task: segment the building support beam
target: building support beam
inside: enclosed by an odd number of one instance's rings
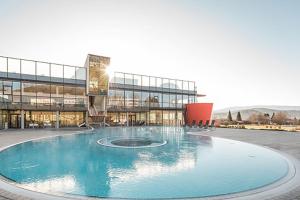
[[[59,111],[56,111],[56,121],[55,128],[57,128],[58,129],[60,125],[59,123],[60,119],[60,116]]]
[[[126,126],[129,126],[129,120],[128,122],[129,119],[129,115],[127,111],[126,113]]]
[[[87,128],[89,125],[89,113],[90,112],[86,111],[85,116],[85,122]]]
[[[24,124],[25,118],[24,120],[25,116],[24,118],[25,113],[24,110],[21,110],[21,129],[24,129],[24,126],[25,122]]]

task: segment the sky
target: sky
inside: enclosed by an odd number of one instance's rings
[[[196,81],[198,93],[208,95],[203,98],[199,98],[199,102],[213,102],[216,109],[233,106],[266,105],[283,105],[298,106],[300,101],[300,0],[154,0],[31,0],[0,0],[0,55],[59,63],[78,66],[83,66],[88,53],[111,57],[110,71],[119,71]]]

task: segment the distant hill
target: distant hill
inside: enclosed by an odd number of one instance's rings
[[[262,113],[267,113],[272,116],[272,113],[276,113],[281,112],[286,113],[288,117],[292,119],[296,117],[298,119],[300,119],[300,106],[247,106],[245,107],[232,107],[214,111],[214,115],[213,118],[216,119],[226,119],[228,114],[229,109],[230,110],[232,114],[233,119],[235,119],[238,112],[240,111],[243,120],[248,120],[249,116],[255,113],[257,114]]]

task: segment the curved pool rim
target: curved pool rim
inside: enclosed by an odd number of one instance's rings
[[[196,200],[194,199],[205,200],[209,200],[232,199],[245,197],[258,198],[265,197],[278,196],[286,193],[292,190],[297,187],[300,187],[300,161],[291,155],[281,151],[269,147],[241,141],[237,140],[229,139],[215,136],[207,135],[208,130],[205,134],[201,131],[194,133],[189,135],[202,136],[216,138],[221,138],[228,141],[235,141],[252,145],[262,148],[268,149],[279,154],[286,162],[288,167],[288,170],[285,176],[276,181],[261,187],[256,188],[240,192],[203,197],[195,197],[173,198],[163,198],[166,199],[179,199],[177,200],[187,199]],[[0,174],[0,188],[12,193],[21,197],[50,199],[91,199],[89,198],[98,199],[118,199],[131,200],[136,198],[105,197],[101,197],[84,195],[64,193],[60,192],[52,192],[50,193],[32,190],[25,188],[20,184],[11,179],[4,176],[5,175]],[[77,131],[73,133],[62,135],[57,134],[49,136],[35,138],[11,144],[0,148],[0,152],[4,151],[12,147],[25,143],[33,141],[44,140],[50,139],[55,137],[60,138],[84,134],[94,134],[94,128],[91,129],[82,131],[83,130]],[[153,200],[158,200],[158,198],[150,198]],[[110,128],[109,126],[104,128]]]

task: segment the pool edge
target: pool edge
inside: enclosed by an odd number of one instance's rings
[[[218,137],[211,135],[201,134],[200,132],[199,136],[206,136],[245,143],[268,149],[277,153],[281,155],[285,159],[288,164],[288,174],[276,181],[265,186],[259,188],[241,192],[223,195],[212,196],[206,197],[197,197],[175,198],[164,198],[167,199],[188,199],[195,200],[195,199],[204,200],[234,199],[238,200],[247,199],[268,199],[282,195],[287,193],[300,186],[300,177],[300,161],[293,156],[284,152],[269,147],[241,141],[237,140]],[[110,199],[108,200],[117,199],[131,199],[129,198],[99,197],[77,195],[64,193],[53,193],[53,194],[30,190],[20,186],[15,182],[4,177],[0,175],[0,189],[7,191],[24,198],[32,198],[49,200],[56,199]],[[65,137],[73,135],[82,134],[87,134],[93,131],[94,129],[79,131],[65,135],[59,135],[59,134],[48,136],[43,137],[39,137],[32,139],[8,145],[0,148],[0,152],[5,150],[16,145],[21,144],[27,142],[46,139],[57,137]]]

